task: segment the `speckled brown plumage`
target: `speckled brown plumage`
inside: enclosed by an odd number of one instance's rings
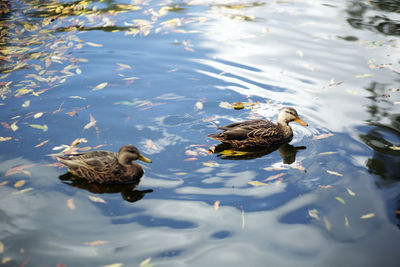
[[[289,142],[293,139],[293,133],[291,128],[288,124],[292,121],[297,122],[304,126],[308,125],[300,119],[297,113],[293,108],[285,107],[279,112],[277,123],[273,123],[267,120],[252,120],[230,124],[222,127],[217,128],[224,131],[220,133],[207,135],[209,137],[236,148],[266,147],[270,147]]]
[[[119,154],[109,151],[94,151],[78,154],[68,155],[57,157],[57,160],[68,167],[69,172],[79,177],[84,178],[92,182],[112,184],[127,183],[131,183],[139,180],[144,173],[142,167],[133,161],[136,160],[141,160],[147,162],[151,162],[149,159],[140,154],[137,148],[132,145],[126,145],[120,148]]]

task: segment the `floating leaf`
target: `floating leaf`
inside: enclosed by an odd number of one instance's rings
[[[373,74],[358,74],[360,75],[356,75],[355,78],[364,78],[374,76]]]
[[[348,229],[350,226],[349,221],[347,216],[345,216],[345,225]]]
[[[10,125],[10,128],[13,130],[11,131],[15,131],[14,132],[18,130],[19,127],[16,125],[17,121],[16,121]]]
[[[346,188],[349,195],[353,196],[357,195],[351,190],[352,189]]]
[[[287,174],[285,173],[281,173],[279,174],[270,176],[263,181],[269,181],[277,179]]]
[[[139,267],[152,267],[155,265],[150,263],[151,259],[150,257],[144,260],[140,263]]]
[[[214,161],[209,161],[207,162],[203,162],[204,167],[205,166],[212,167],[218,167],[219,165],[220,164]]]
[[[129,101],[122,101],[118,102],[115,102],[114,105],[123,105],[132,106],[136,105],[136,103]]]
[[[329,155],[338,154],[338,152],[324,152],[317,154],[322,156],[326,155]]]
[[[90,114],[90,122],[84,126],[84,128],[85,130],[90,128],[96,125],[96,121],[97,122],[94,117]]]
[[[294,166],[291,166],[291,168],[296,169],[302,172],[307,172],[307,171],[300,163]]]
[[[88,196],[88,197],[92,202],[101,203],[106,203],[106,202],[103,198],[92,196]]]
[[[217,212],[219,209],[220,200],[219,202],[218,200],[214,202],[214,208]]]
[[[66,203],[68,208],[71,210],[75,210],[76,206],[75,208],[74,200],[75,199],[72,198],[68,199]]]
[[[2,142],[7,141],[12,139],[12,137],[1,137],[0,135],[0,142]]]
[[[86,98],[79,96],[69,96],[69,98],[75,99],[86,100]]]
[[[340,202],[340,203],[345,204],[344,198],[343,200],[341,197],[336,197],[334,198]]]
[[[102,83],[101,83],[96,86],[91,90],[94,91],[95,91],[104,89],[108,84],[108,82],[104,82]]]
[[[22,107],[26,108],[30,106],[30,100],[26,100],[22,105]]]
[[[43,130],[43,132],[46,132],[48,130],[48,126],[46,124],[42,125],[36,124],[29,124],[30,127],[37,129]]]
[[[266,183],[265,183],[257,181],[251,181],[247,183],[254,186],[266,186],[270,184]]]
[[[318,211],[315,209],[310,210],[308,212],[309,216],[315,219],[320,220],[320,218],[318,214]]]
[[[33,115],[35,116],[32,116],[36,119],[40,118],[44,113],[43,112],[39,112]]]
[[[365,214],[360,217],[362,219],[368,219],[373,217],[376,215],[373,213],[367,213],[369,214]]]
[[[333,187],[331,185],[327,185],[323,186],[325,185],[321,185],[318,187],[325,189],[330,189]]]
[[[14,185],[15,188],[18,188],[24,186],[26,182],[25,180],[21,180],[17,181]]]
[[[332,136],[335,134],[320,134],[322,135],[314,136],[313,139],[314,140],[324,139]]]
[[[97,246],[102,245],[108,243],[108,241],[104,240],[95,240],[97,241],[85,242],[84,241],[84,245],[91,246]]]
[[[178,172],[174,173],[174,175],[186,175],[189,173],[185,172]]]
[[[389,146],[390,149],[393,150],[397,151],[400,150],[400,146]]]
[[[3,242],[0,241],[0,253],[1,255],[4,251],[4,246]]]
[[[264,170],[269,171],[275,171],[286,170],[289,168],[282,167],[278,167],[270,166],[272,167],[267,167],[263,168]]]
[[[232,107],[237,110],[239,110],[244,109],[245,105],[241,102],[236,102],[232,104]]]
[[[323,217],[323,219],[325,226],[328,232],[329,231],[330,231],[332,227],[332,226],[329,220],[325,217]]]
[[[30,191],[34,189],[31,187],[29,188],[28,188],[11,193],[14,194],[12,195],[22,194]]]
[[[195,108],[198,112],[199,111],[203,109],[203,103],[199,101],[195,103]]]
[[[101,267],[122,267],[123,265],[123,263],[112,263],[114,264],[104,265]]]
[[[99,44],[91,42],[86,42],[87,45],[94,47],[101,47],[104,45],[100,44]]]
[[[8,181],[2,181],[4,182],[0,182],[0,186],[2,186],[8,183]]]
[[[343,176],[343,175],[335,171],[326,170],[327,173],[338,176]]]
[[[126,64],[119,63],[115,63],[120,66],[121,69],[131,69],[131,66],[130,66]]]
[[[36,165],[34,164],[29,164],[27,165],[22,165],[14,167],[8,170],[8,171],[3,175],[7,177],[7,176],[19,173],[24,173],[28,175],[29,176],[28,172],[24,169],[29,168],[30,168]]]

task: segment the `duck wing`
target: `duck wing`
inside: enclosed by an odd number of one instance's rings
[[[227,140],[244,140],[250,138],[260,137],[263,138],[269,136],[274,135],[273,129],[277,127],[276,125],[269,121],[261,120],[251,120],[247,121],[229,124],[225,126],[217,128],[225,131],[221,132],[223,133],[209,135],[209,137],[220,141]]]

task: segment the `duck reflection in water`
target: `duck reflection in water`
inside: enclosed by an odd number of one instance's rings
[[[135,202],[143,198],[146,194],[154,192],[152,189],[142,190],[136,189],[140,181],[140,178],[135,182],[127,184],[100,184],[95,182],[91,182],[83,178],[74,175],[68,172],[58,178],[65,184],[82,189],[86,190],[92,193],[99,194],[105,194],[120,193],[123,199],[129,202]]]
[[[218,153],[218,157],[222,159],[231,160],[248,160],[257,158],[262,157],[271,153],[278,150],[284,164],[291,164],[296,161],[296,156],[297,152],[301,150],[305,150],[307,148],[304,146],[300,146],[296,147],[287,143],[269,148],[252,148],[237,150],[229,145],[227,144],[220,144],[210,149],[210,151],[214,153]]]

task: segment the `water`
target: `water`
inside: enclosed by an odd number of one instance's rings
[[[137,267],[147,259],[156,266],[315,266],[397,266],[399,238],[399,172],[400,120],[398,3],[394,1],[339,1],[332,3],[321,1],[232,2],[208,1],[110,1],[85,3],[69,8],[66,0],[63,7],[43,1],[8,1],[10,12],[2,16],[1,131],[0,153],[1,226],[0,235],[2,264],[8,266],[100,266],[112,264]],[[117,151],[123,144],[134,143],[153,163],[141,163],[146,173],[137,186],[102,186],[59,179],[66,173],[49,154],[57,153],[77,138],[85,138],[88,142],[77,146]],[[217,142],[207,137],[217,126],[251,118],[275,119],[281,106],[293,106],[308,126],[292,125],[295,135],[290,146],[306,148],[290,154],[285,150],[265,152],[249,157],[227,157],[206,152]],[[255,105],[239,110],[225,108],[221,102],[233,103],[238,101]],[[97,122],[88,128],[91,115]],[[257,181],[268,185],[248,184]]]

